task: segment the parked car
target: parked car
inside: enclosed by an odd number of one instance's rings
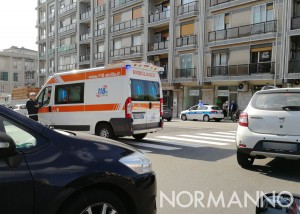
[[[282,89],[278,89],[262,90],[255,93],[249,103],[246,109],[240,115],[236,138],[237,150],[237,161],[243,168],[251,167],[255,158],[275,157],[279,157],[293,159],[300,159],[300,144],[299,139],[300,137],[299,130],[300,112],[300,88],[284,88]]]
[[[16,104],[18,105],[14,105],[12,109],[14,110],[12,111],[15,111],[23,115],[27,115],[28,114],[26,106],[26,104]]]
[[[183,120],[202,120],[206,122],[210,121],[211,120],[215,120],[216,122],[220,122],[224,117],[223,110],[219,107],[216,105],[207,105],[203,104],[205,105],[196,105],[186,110],[181,112],[180,117]]]
[[[166,119],[167,121],[171,121],[173,116],[173,109],[166,106],[163,106],[163,119]]]
[[[64,213],[81,214],[87,213],[150,214],[156,213],[156,180],[155,173],[151,170],[151,161],[141,153],[133,148],[119,142],[97,136],[76,132],[53,130],[46,127],[41,124],[0,105],[0,190],[1,194],[0,201],[1,213],[17,213],[30,214],[35,213],[60,214]]]

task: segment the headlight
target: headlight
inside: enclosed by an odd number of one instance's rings
[[[122,158],[119,160],[120,162],[128,167],[139,174],[147,173],[152,171],[152,164],[150,160],[144,155],[143,154],[138,152],[135,152],[131,154]]]

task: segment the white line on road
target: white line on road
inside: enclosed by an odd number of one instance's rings
[[[223,132],[215,132],[213,133],[227,135],[233,136],[237,135],[235,133]]]
[[[230,131],[228,132],[236,133],[238,131]]]
[[[198,144],[194,144],[182,142],[171,142],[167,140],[152,138],[144,138],[144,140],[152,141],[153,143],[158,142],[162,142],[164,144],[174,145],[178,146],[182,146],[196,148],[203,147],[203,146]]]
[[[220,134],[216,134],[202,133],[197,133],[196,135],[206,136],[217,137],[226,138],[235,139],[235,136],[232,136]]]
[[[220,143],[208,141],[202,140],[189,139],[176,137],[164,136],[158,136],[159,138],[172,140],[176,140],[189,142],[193,142],[201,144],[219,145],[222,146],[229,145],[231,144],[225,143]]]
[[[133,146],[140,146],[150,148],[152,148],[166,150],[177,150],[181,149],[181,148],[166,146],[159,145],[146,143],[136,143],[131,142],[127,143]]]
[[[152,151],[141,149],[138,150],[144,153],[151,153]]]
[[[193,138],[202,139],[211,140],[227,142],[235,142],[235,140],[233,139],[225,139],[210,137],[203,136],[187,135],[176,135],[180,137]]]

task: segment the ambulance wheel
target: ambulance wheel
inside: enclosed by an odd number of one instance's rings
[[[98,136],[106,138],[111,138],[111,139],[115,138],[114,132],[113,131],[110,125],[106,124],[101,124],[97,126],[96,133]]]
[[[147,133],[142,133],[144,134],[137,134],[131,135],[137,140],[141,140],[146,137]]]

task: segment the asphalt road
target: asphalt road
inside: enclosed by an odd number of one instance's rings
[[[300,194],[300,174],[299,170],[300,166],[300,161],[296,161],[281,159],[271,159],[255,160],[253,168],[249,170],[244,169],[239,166],[236,161],[236,149],[234,139],[237,124],[230,121],[216,122],[186,121],[174,120],[170,122],[165,122],[165,127],[163,131],[147,135],[145,140],[136,141],[132,138],[122,138],[121,141],[131,145],[145,152],[152,161],[154,169],[157,175],[158,193],[157,200],[158,214],[183,214],[206,213],[255,213],[255,206],[253,200],[256,200],[262,192],[270,192],[274,191],[278,192],[287,191]]]

